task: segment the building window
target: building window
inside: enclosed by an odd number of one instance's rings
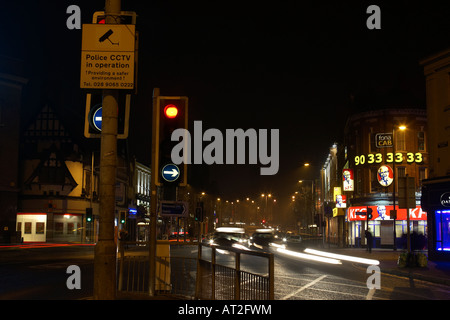
[[[36,222],[36,234],[44,234],[45,232],[45,223],[43,222]]]
[[[427,179],[427,168],[425,167],[420,167],[419,170],[419,181],[421,181]]]
[[[64,224],[60,222],[56,222],[55,225],[55,234],[63,234],[63,230]]]
[[[361,193],[362,188],[361,187],[361,169],[357,169],[356,172],[355,181],[356,179],[356,188],[355,190],[356,194],[360,195]]]
[[[370,192],[372,193],[381,192],[382,187],[378,181],[378,168],[373,167],[373,168],[370,169]]]
[[[75,227],[74,223],[67,223],[67,234],[74,234],[75,228]]]
[[[375,133],[371,132],[370,134],[369,132],[369,139],[370,151],[373,152],[377,152],[378,149],[376,148],[375,143]]]
[[[426,150],[425,145],[425,132],[421,131],[420,130],[417,134],[418,147],[418,151],[424,151]]]
[[[406,150],[405,131],[400,130],[396,130],[395,133],[395,151],[406,151]]]
[[[397,177],[399,178],[406,177],[406,168],[404,167],[398,167],[396,168],[397,170]]]
[[[31,234],[32,232],[32,222],[25,222],[24,227],[25,225],[24,233],[27,234]]]

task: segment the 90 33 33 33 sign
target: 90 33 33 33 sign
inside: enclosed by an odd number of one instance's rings
[[[385,163],[402,163],[405,161],[408,163],[423,163],[424,159],[422,153],[418,152],[412,153],[414,152],[407,152],[406,154],[399,152],[393,153],[391,152],[386,154],[380,153],[358,155],[354,157],[354,162],[355,166],[367,164],[371,164],[376,163],[376,164]]]

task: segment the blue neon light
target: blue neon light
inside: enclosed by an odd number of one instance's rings
[[[450,210],[435,210],[436,228],[436,250],[441,251],[450,251]]]

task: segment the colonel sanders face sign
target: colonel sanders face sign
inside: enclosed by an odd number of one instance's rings
[[[393,181],[393,169],[388,166],[384,165],[380,167],[377,172],[377,178],[379,183],[383,186],[388,187]]]

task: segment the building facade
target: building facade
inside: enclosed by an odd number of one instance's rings
[[[330,148],[327,158],[321,170],[321,176],[320,181],[322,197],[322,209],[321,207],[323,226],[321,229],[328,243],[344,246],[345,230],[345,208],[340,200],[342,197],[337,200],[337,195],[342,195],[341,182],[341,176],[339,172],[341,164],[339,154],[342,147],[335,142]],[[318,200],[319,196],[315,198]]]
[[[428,213],[429,236],[428,241],[429,258],[450,260],[450,225],[448,222],[450,219],[450,146],[449,146],[450,134],[450,48],[426,59],[421,62],[424,68],[424,72],[426,79],[426,97],[429,132],[427,139],[430,151],[430,172],[429,179],[424,182],[422,192],[422,205]]]
[[[15,216],[15,230],[20,234],[22,242],[76,242],[80,243],[97,242],[99,209],[99,179],[100,171],[99,146],[99,139],[92,139],[88,142],[83,141],[84,149],[79,146],[78,140],[83,138],[74,138],[66,128],[58,114],[51,105],[46,103],[24,128],[21,133],[20,144],[20,156],[18,174],[19,195],[17,201],[17,208]],[[118,156],[116,176],[115,208],[116,220],[115,224],[117,231],[128,227],[133,238],[136,234],[136,225],[133,219],[137,212],[130,209],[134,198],[132,182],[133,178],[132,169],[126,157]],[[123,223],[121,217],[125,217]]]
[[[0,72],[0,166],[8,170],[2,170],[0,177],[0,243],[6,243],[15,242],[20,235],[16,234],[15,230],[17,206],[20,189],[19,186],[19,150],[20,128],[20,114],[22,107],[22,94],[24,87],[27,83],[27,79],[16,75],[12,72]],[[13,66],[15,61],[3,57],[0,60],[0,70],[6,70],[5,65],[9,66]]]
[[[365,232],[368,228],[374,239],[373,246],[380,247],[403,248],[406,244],[407,222],[407,214],[409,209],[410,231],[414,238],[414,245],[416,249],[422,249],[426,244],[423,240],[428,236],[427,221],[427,214],[422,208],[420,204],[422,182],[427,178],[429,173],[428,162],[427,125],[426,111],[421,109],[410,109],[401,108],[369,111],[352,115],[348,118],[345,129],[345,139],[341,155],[338,160],[338,172],[341,182],[339,199],[343,199],[342,207],[345,208],[346,229],[344,233],[346,244],[352,246],[359,246],[366,245]],[[412,191],[415,202],[415,206],[410,209],[399,208],[399,181],[405,177],[412,177],[414,181],[414,187]]]

